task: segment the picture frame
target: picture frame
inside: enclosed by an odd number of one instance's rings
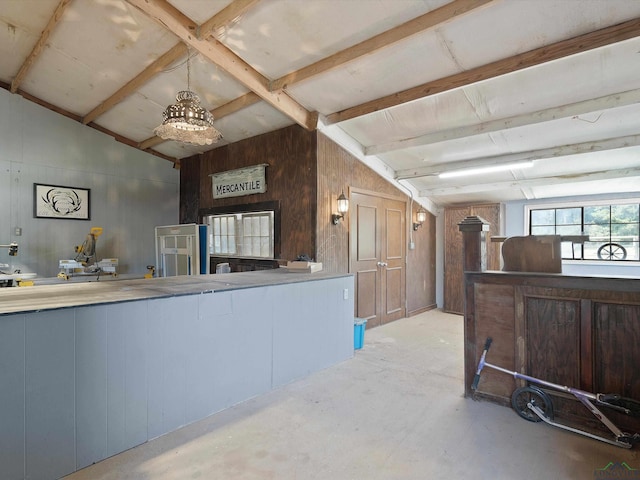
[[[41,218],[64,219],[79,220],[90,220],[90,189],[84,188],[45,184],[34,183],[34,218]]]

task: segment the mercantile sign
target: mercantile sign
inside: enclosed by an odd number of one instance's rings
[[[267,187],[265,177],[265,168],[269,164],[261,164],[252,166],[218,173],[210,174],[212,181],[212,191],[214,199],[241,196],[253,194],[264,193],[267,191]]]

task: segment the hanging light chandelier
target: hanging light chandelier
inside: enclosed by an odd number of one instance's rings
[[[223,136],[213,125],[214,116],[201,106],[199,96],[190,90],[190,53],[187,58],[187,90],[179,91],[176,97],[177,103],[168,106],[163,113],[163,123],[153,130],[156,135],[163,139],[198,145],[209,145],[218,141]]]

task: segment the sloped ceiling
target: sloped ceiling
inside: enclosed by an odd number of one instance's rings
[[[9,0],[0,0],[0,83],[5,88],[109,134],[126,143],[173,161],[295,123],[309,130],[318,128],[381,174],[411,190],[419,201],[433,210],[446,205],[545,198],[572,195],[640,192],[640,2],[625,0]],[[187,57],[190,86],[216,118],[215,127],[223,133],[223,140],[211,146],[193,146],[159,139],[152,134],[166,108],[187,85]],[[529,161],[533,166],[471,176],[440,178],[442,172],[490,165],[511,164]]]

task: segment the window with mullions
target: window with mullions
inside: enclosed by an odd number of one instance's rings
[[[586,235],[590,238],[583,243],[568,241],[562,243],[562,259],[591,260],[617,260],[640,261],[640,204],[636,203],[625,204],[574,206],[552,208],[530,209],[529,230],[530,235],[560,235],[565,236]]]
[[[263,211],[255,212],[215,215],[206,216],[206,220],[210,227],[209,251],[211,255],[220,256],[259,258],[274,258],[274,211]]]

